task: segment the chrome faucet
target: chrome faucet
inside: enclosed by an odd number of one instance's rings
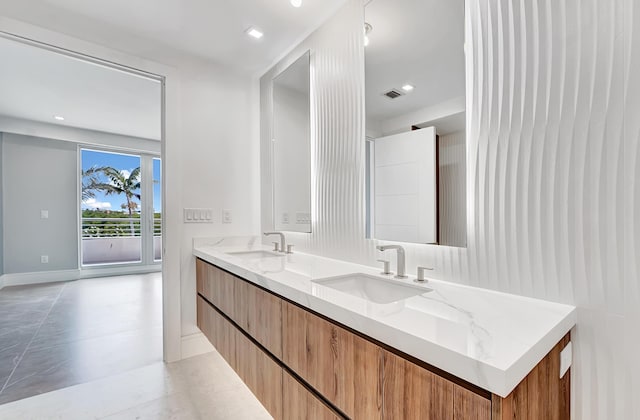
[[[286,246],[286,242],[284,234],[281,232],[264,232],[264,236],[275,235],[280,235],[280,252],[281,252],[285,253],[287,249]]]
[[[380,251],[384,251],[390,249],[395,249],[397,252],[397,274],[394,278],[402,279],[407,278],[405,266],[405,251],[403,247],[398,245],[385,245],[383,246],[382,245],[375,247]]]

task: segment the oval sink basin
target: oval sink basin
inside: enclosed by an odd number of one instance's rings
[[[340,291],[348,294],[362,298],[375,303],[386,304],[395,302],[432,291],[433,289],[401,283],[397,281],[359,273],[346,275],[322,279],[314,280],[314,283]]]
[[[255,251],[250,251],[228,252],[227,254],[239,257],[245,259],[254,259],[267,258],[280,257],[284,254],[279,254],[272,252],[260,250],[253,250]]]

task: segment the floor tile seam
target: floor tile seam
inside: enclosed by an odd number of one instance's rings
[[[137,328],[135,329],[119,331],[101,335],[70,340],[51,345],[31,346],[37,337],[37,334],[30,344],[30,349],[33,351],[39,351],[76,343],[87,341],[99,340],[111,337],[139,332],[148,331],[155,329],[161,330],[163,325],[159,324],[159,325],[151,327]]]
[[[31,344],[35,338],[40,329],[48,317],[59,298],[66,287],[66,282],[59,291],[58,294],[52,303],[50,307],[45,316],[39,324],[24,350],[20,356],[11,373],[8,377],[0,390],[0,395],[4,392],[11,380],[15,372],[22,361],[25,355],[29,349]]]

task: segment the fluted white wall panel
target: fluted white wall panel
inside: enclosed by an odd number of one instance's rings
[[[465,247],[467,242],[466,231],[466,142],[464,130],[439,137],[438,142],[438,185],[439,227],[439,243],[448,245]]]
[[[467,91],[467,249],[406,244],[409,271],[417,265],[435,266],[434,275],[442,279],[578,305],[580,322],[574,332],[573,415],[576,419],[640,419],[640,269],[640,35],[640,6],[636,0],[466,0]],[[364,238],[363,97],[362,12],[360,0],[352,1],[300,47],[314,49],[314,164],[316,177],[312,193],[314,200],[314,232],[309,235],[290,235],[292,241],[308,251],[374,265],[376,257],[375,242]],[[269,177],[269,128],[263,119],[263,177]],[[271,222],[268,178],[263,178],[263,228]],[[268,110],[263,96],[268,90],[268,75],[262,79],[263,118]]]

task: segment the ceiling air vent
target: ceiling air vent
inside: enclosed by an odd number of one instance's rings
[[[391,99],[394,99],[404,95],[405,94],[399,91],[400,90],[393,89],[389,91],[384,93],[383,95]]]

